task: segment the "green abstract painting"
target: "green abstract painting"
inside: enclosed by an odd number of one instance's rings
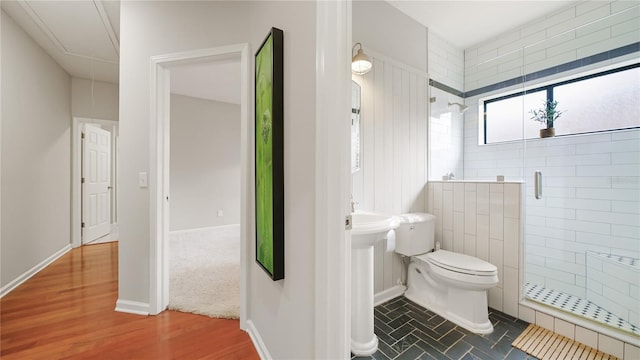
[[[284,252],[283,171],[283,148],[282,59],[282,30],[273,28],[255,55],[255,172],[256,216],[256,260],[261,266],[275,281],[284,278]]]

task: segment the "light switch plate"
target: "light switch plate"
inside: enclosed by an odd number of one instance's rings
[[[142,188],[147,188],[148,186],[148,176],[146,172],[140,172],[139,175],[139,187]]]

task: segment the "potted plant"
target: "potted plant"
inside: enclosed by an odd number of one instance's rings
[[[554,122],[558,119],[563,112],[557,109],[558,101],[547,100],[543,103],[543,107],[539,109],[535,109],[530,111],[532,115],[531,119],[532,119],[546,125],[546,128],[540,130],[540,137],[542,138],[551,137],[555,136]]]

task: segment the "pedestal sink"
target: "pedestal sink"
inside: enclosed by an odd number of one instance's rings
[[[352,263],[351,268],[352,272],[351,295],[351,350],[353,354],[361,356],[370,355],[377,351],[378,345],[378,339],[374,332],[374,245],[378,242],[384,240],[399,224],[399,219],[393,216],[363,212],[352,213],[352,228],[351,232],[352,248]]]

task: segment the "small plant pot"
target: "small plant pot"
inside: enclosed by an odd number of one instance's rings
[[[555,135],[555,128],[548,128],[544,129],[540,129],[540,138],[554,137]]]

